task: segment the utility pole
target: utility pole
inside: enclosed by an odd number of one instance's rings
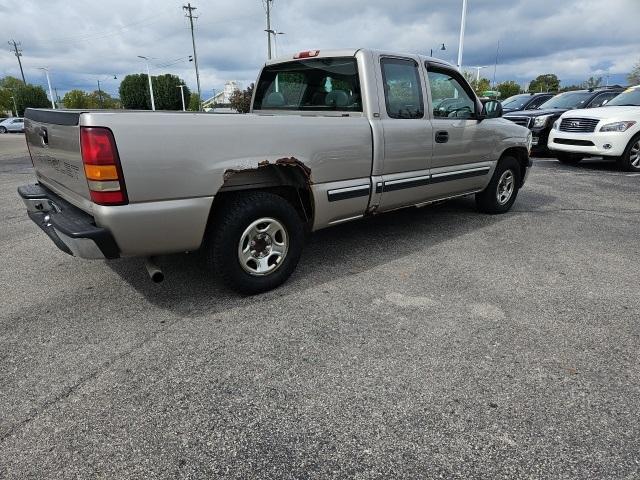
[[[11,53],[14,53],[18,60],[22,78],[24,84],[25,83],[26,85],[26,82],[20,58],[22,55],[22,51],[19,47],[20,43],[12,39],[12,40],[8,41],[9,45],[13,46],[13,52]]]
[[[47,67],[40,67],[37,69],[43,70],[45,73],[48,85],[49,91],[52,107],[52,109],[56,109],[52,88],[49,75],[49,71]]]
[[[149,88],[150,92],[151,100],[152,111],[155,111],[155,105],[153,89],[152,83],[149,66],[149,58],[145,56],[142,56],[138,55],[138,57],[145,60],[147,69],[148,77]]]
[[[182,110],[185,111],[186,111],[184,93],[184,86],[186,85],[180,85],[176,87],[179,88],[180,88],[181,92],[182,106]]]
[[[466,21],[467,5],[467,0],[463,0],[461,23],[459,41],[458,57],[457,62],[458,70],[462,67],[463,50],[464,42],[464,38]]]
[[[194,63],[195,67],[199,104],[198,110],[201,111],[202,109],[202,101],[200,80],[196,48],[194,32],[193,19],[198,17],[193,15],[193,11],[197,9],[196,7],[192,7],[190,3],[182,8],[187,11],[186,17],[189,18],[191,31],[193,50]]]
[[[273,0],[266,0],[266,28],[268,44],[268,59],[271,61],[272,57],[271,36],[273,31],[271,28],[270,13],[270,6]]]

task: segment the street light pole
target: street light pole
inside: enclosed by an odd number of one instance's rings
[[[277,35],[284,35],[285,33],[286,32],[282,32],[276,31],[272,29],[267,29],[269,30],[265,30],[269,35],[273,35],[274,45],[274,53],[276,58],[278,56],[277,45]],[[271,59],[271,57],[268,58]]]
[[[148,77],[149,87],[151,99],[152,112],[156,110],[155,105],[153,89],[152,83],[149,66],[149,58],[145,56],[142,56],[138,55],[138,57],[145,60],[146,64],[147,71]]]
[[[48,85],[49,92],[52,106],[52,109],[56,109],[54,98],[49,75],[49,72],[48,68],[44,67],[40,67],[37,69],[43,70],[45,73]]]
[[[463,50],[464,42],[464,38],[466,22],[467,4],[467,0],[463,0],[463,1],[460,32],[459,41],[458,57],[457,62],[458,70],[462,67]]]
[[[13,99],[14,110],[15,116],[18,116],[18,113],[16,101],[14,96],[11,96],[12,101]]]
[[[473,67],[469,67],[477,70],[476,81],[478,84],[480,80],[480,70],[486,68],[488,68],[488,66],[475,66]]]
[[[179,88],[180,88],[181,92],[182,106],[182,110],[185,111],[186,111],[184,93],[184,86],[186,85],[180,85],[176,87]]]
[[[446,50],[445,44],[443,42],[442,45],[439,49],[439,50],[444,51]],[[431,48],[430,51],[430,57],[433,57],[433,48]]]

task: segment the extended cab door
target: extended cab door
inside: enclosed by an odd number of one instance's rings
[[[441,198],[479,190],[489,182],[488,174],[497,159],[493,158],[494,149],[497,139],[495,130],[489,121],[479,121],[481,106],[471,88],[457,70],[444,65],[426,63],[434,137],[433,154],[431,165],[431,186],[429,193],[431,198]]]
[[[426,98],[426,91],[419,63],[414,58],[379,55],[378,84],[382,86],[380,93],[380,122],[382,126],[384,142],[383,153],[384,158],[382,172],[374,172],[375,190],[380,199],[379,210],[387,210],[417,203],[428,197],[429,181],[429,164],[431,160],[433,140],[431,124],[425,112]]]

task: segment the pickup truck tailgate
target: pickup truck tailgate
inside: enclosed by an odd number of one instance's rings
[[[27,109],[25,113],[25,134],[36,174],[39,181],[53,190],[70,202],[81,207],[90,199],[90,194],[81,157],[79,123],[80,112],[60,111],[50,111]]]

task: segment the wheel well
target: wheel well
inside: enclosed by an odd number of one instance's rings
[[[305,224],[309,226],[313,224],[313,204],[308,171],[296,163],[289,163],[282,165],[266,165],[253,169],[229,171],[225,173],[225,182],[215,196],[209,217],[209,221],[231,196],[239,195],[247,191],[267,191],[279,195],[290,203],[296,210]]]
[[[501,161],[504,157],[509,156],[515,157],[520,166],[520,183],[519,187],[521,187],[523,183],[526,170],[529,166],[529,155],[527,149],[523,147],[510,147],[503,152],[501,156],[499,161]]]

